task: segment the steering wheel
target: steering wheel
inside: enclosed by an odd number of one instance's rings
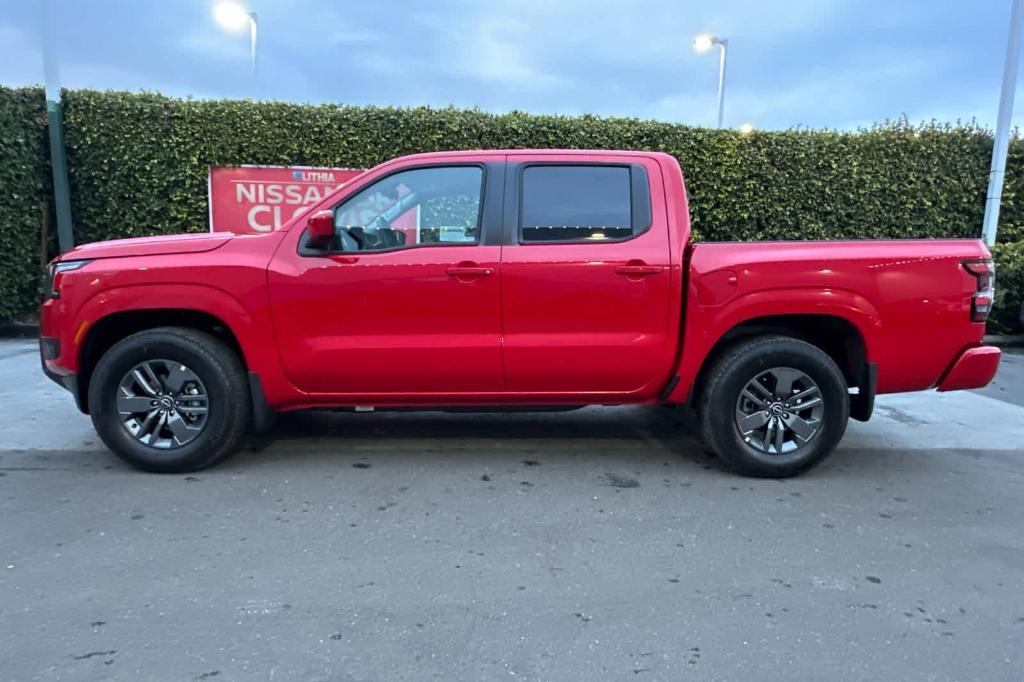
[[[362,227],[342,227],[338,226],[338,238],[342,251],[348,252],[353,251],[366,250],[367,246],[365,243],[365,234]]]

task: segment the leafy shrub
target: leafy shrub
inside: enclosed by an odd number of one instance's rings
[[[0,87],[0,254],[0,320],[10,319],[32,308],[38,302],[42,257],[40,242],[41,225],[49,181],[48,148],[45,120],[45,103],[42,90],[38,88],[12,89]]]
[[[992,250],[996,266],[996,301],[988,325],[988,330],[993,333],[1007,333],[1020,332],[1022,328],[1020,316],[1023,312],[1021,307],[1024,302],[1024,241],[997,244]]]

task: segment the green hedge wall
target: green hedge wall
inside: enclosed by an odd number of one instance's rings
[[[22,314],[36,305],[39,298],[38,288],[42,262],[45,258],[41,253],[41,229],[49,186],[49,149],[47,140],[45,103],[42,88],[11,89],[0,86],[0,254],[0,322]]]
[[[604,148],[665,151],[679,158],[686,174],[694,227],[699,238],[707,240],[946,237],[971,237],[980,234],[991,149],[991,134],[976,126],[888,122],[858,133],[799,130],[741,135],[736,132],[630,119],[530,115],[518,112],[501,115],[455,109],[358,107],[222,100],[182,100],[154,94],[76,90],[64,92],[66,137],[77,241],[207,229],[206,173],[209,165],[264,164],[369,167],[392,157],[423,151],[489,148]],[[1013,141],[1000,228],[1000,241],[1024,241],[1024,141]],[[25,127],[26,116],[15,104],[42,99],[39,90],[0,90],[0,126]],[[7,157],[0,158],[0,172],[32,178],[38,194],[45,158]],[[15,293],[0,318],[32,308],[36,298],[23,295],[34,287],[12,284],[5,272],[0,285]],[[38,242],[38,227],[19,210],[17,240]],[[999,279],[1004,292],[1011,267],[1001,261],[1018,258],[1019,250],[1001,247]],[[1020,299],[1020,291],[1002,297],[999,320],[1013,329],[1013,316],[1001,309]]]
[[[79,240],[207,229],[206,180],[208,166],[247,163],[368,167],[399,155],[436,150],[537,147],[660,150],[678,157],[686,173],[694,226],[701,238],[710,240],[977,236],[981,230],[992,137],[975,126],[886,124],[858,134],[823,131],[758,132],[750,135],[650,121],[581,117],[535,116],[516,112],[503,115],[453,109],[316,106],[272,102],[179,100],[158,95],[70,91],[65,100],[68,151]],[[1001,232],[1006,241],[1024,238],[1024,213],[1015,201],[1021,181],[1018,162],[1008,184]],[[1024,150],[1015,145],[1015,162]]]
[[[996,300],[987,327],[991,333],[1018,333],[1024,330],[1024,323],[1020,316],[1024,311],[1021,306],[1024,302],[1024,241],[996,244],[992,250],[996,265]]]

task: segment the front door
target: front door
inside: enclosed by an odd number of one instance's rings
[[[305,250],[302,239],[286,239],[271,263],[268,276],[274,326],[283,368],[297,388],[310,393],[357,396],[499,392],[502,388],[499,305],[500,226],[503,156],[476,163],[407,167],[376,178],[335,206],[335,245],[326,253]]]
[[[654,385],[664,380],[671,363],[675,330],[670,329],[673,274],[660,167],[651,158],[597,155],[590,157],[522,154],[509,156],[506,184],[504,249],[502,255],[502,298],[504,333],[504,363],[508,389],[516,392],[586,394],[624,394],[655,391]]]

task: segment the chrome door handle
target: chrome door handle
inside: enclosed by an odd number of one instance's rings
[[[664,267],[656,265],[622,265],[615,268],[617,274],[633,277],[641,277],[659,274],[664,271]]]
[[[493,275],[493,268],[470,266],[454,266],[452,267],[448,267],[446,271],[448,275],[455,277],[478,277]]]

